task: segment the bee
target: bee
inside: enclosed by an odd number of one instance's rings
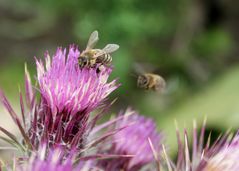
[[[143,74],[138,76],[137,82],[137,86],[140,88],[142,88],[148,90],[153,90],[159,92],[160,92],[164,91],[166,87],[166,83],[164,79],[159,75],[151,73],[145,73]]]
[[[137,85],[140,89],[141,88],[148,90],[152,90],[158,92],[163,92],[166,88],[166,82],[163,77],[160,76],[160,75],[144,71],[141,66],[137,65],[135,65],[136,72],[139,74],[137,80]]]
[[[112,62],[112,58],[111,54],[119,48],[119,45],[115,44],[108,44],[102,49],[93,49],[98,41],[99,39],[98,35],[98,31],[93,31],[95,32],[92,32],[88,41],[86,49],[81,53],[78,59],[79,65],[81,67],[87,66],[88,67],[94,67],[97,65],[95,64],[106,65],[110,65]]]

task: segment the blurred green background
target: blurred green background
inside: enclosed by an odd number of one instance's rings
[[[99,31],[100,40],[97,47],[102,47],[108,43],[116,43],[120,45],[120,50],[113,55],[113,62],[115,66],[112,78],[119,77],[122,85],[111,97],[120,97],[112,110],[115,114],[119,109],[124,109],[129,105],[136,109],[141,113],[154,118],[157,122],[159,128],[164,130],[166,140],[173,154],[175,147],[175,132],[174,119],[178,122],[180,128],[187,127],[191,128],[193,119],[196,119],[199,125],[207,115],[208,133],[211,129],[216,134],[229,128],[237,129],[239,121],[239,53],[238,49],[239,39],[239,26],[238,22],[239,14],[239,2],[230,0],[150,0],[146,1],[134,0],[113,0],[109,1],[93,0],[37,0],[0,0],[0,86],[6,93],[15,107],[19,110],[18,101],[18,86],[23,87],[24,62],[26,62],[34,80],[35,70],[34,56],[43,57],[44,52],[48,49],[52,55],[58,46],[66,47],[70,44],[74,43],[79,45],[80,49],[84,49],[90,33],[95,30]],[[167,93],[161,95],[157,93],[143,91],[136,87],[136,80],[133,66],[136,61],[143,67],[164,77],[168,84]],[[14,127],[9,122],[9,118],[1,108],[2,116],[1,123],[14,131]]]

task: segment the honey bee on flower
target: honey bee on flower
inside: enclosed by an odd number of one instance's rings
[[[97,65],[95,64],[106,65],[110,65],[112,62],[112,58],[111,53],[115,52],[119,47],[119,45],[115,44],[108,44],[102,49],[94,49],[95,46],[99,39],[98,35],[98,31],[93,31],[95,32],[92,32],[88,41],[86,49],[81,53],[78,59],[79,65],[81,68],[86,66],[87,67],[94,67]]]

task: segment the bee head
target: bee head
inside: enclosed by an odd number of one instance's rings
[[[138,78],[137,83],[138,87],[143,88],[147,86],[148,82],[148,81],[147,77],[143,75],[139,75]]]
[[[79,65],[81,67],[83,67],[87,65],[88,63],[88,59],[86,57],[82,56],[81,55],[78,59]]]

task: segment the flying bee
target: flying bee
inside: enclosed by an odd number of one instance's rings
[[[86,49],[83,51],[78,59],[79,65],[81,67],[87,66],[88,67],[93,67],[97,65],[95,64],[107,65],[111,64],[112,60],[112,58],[111,54],[119,48],[119,45],[115,44],[108,44],[102,49],[93,49],[98,41],[99,39],[98,35],[98,31],[93,31],[95,32],[92,32],[88,41]]]
[[[138,65],[135,65],[136,72],[139,74],[137,80],[137,85],[140,89],[141,88],[148,90],[152,90],[158,92],[163,92],[166,88],[166,80],[165,82],[164,78],[157,74],[146,72]]]
[[[162,92],[166,87],[166,83],[164,79],[159,75],[151,73],[145,73],[143,74],[138,76],[137,82],[137,86],[140,88],[143,88],[147,90],[153,90],[158,92]]]

